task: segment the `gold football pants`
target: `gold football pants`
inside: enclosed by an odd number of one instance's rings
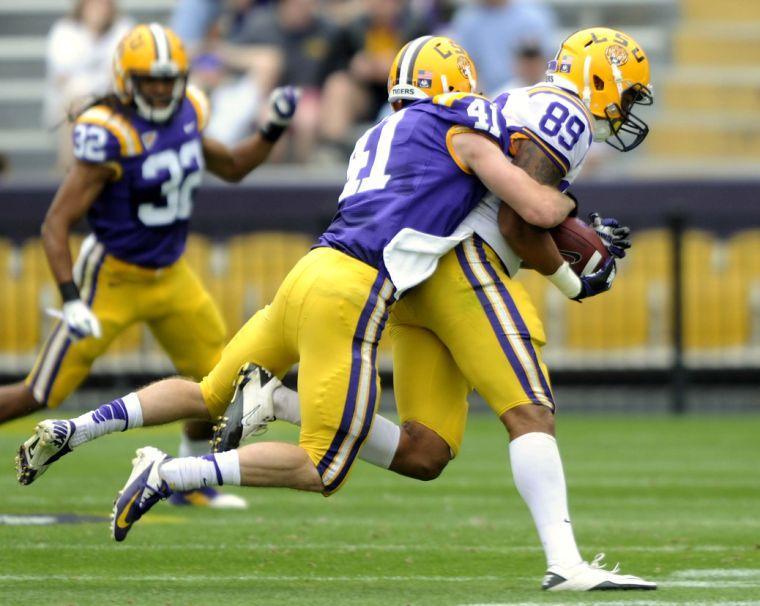
[[[467,413],[467,395],[471,389],[477,390],[497,415],[522,404],[544,405],[554,411],[554,402],[547,370],[541,358],[541,348],[545,343],[544,329],[529,296],[522,285],[510,279],[494,251],[477,236],[473,236],[445,255],[432,277],[406,294],[392,309],[389,325],[393,348],[394,372],[394,391],[401,421],[417,421],[436,432],[448,443],[455,455],[460,449]]]
[[[270,305],[256,313],[238,332],[223,351],[220,361],[201,384],[204,399],[213,417],[221,415],[230,402],[237,373],[244,363],[250,362],[263,366],[281,378],[294,363],[299,363],[298,384],[302,421],[298,445],[306,450],[321,476],[327,495],[342,485],[370,429],[380,397],[380,388],[377,370],[377,346],[386,320],[394,289],[390,280],[374,268],[332,248],[316,248],[301,259],[286,277]]]
[[[115,338],[135,322],[145,322],[180,374],[199,380],[211,369],[219,358],[226,338],[225,326],[218,309],[198,278],[183,258],[167,268],[149,269],[127,263],[106,254],[102,244],[90,237],[85,240],[74,268],[74,278],[79,287],[82,300],[89,305],[100,322],[103,335],[99,338],[89,337],[76,341],[70,338],[64,324],[57,321],[26,381],[37,401],[54,408],[73,392],[86,377],[94,361],[105,352]]]

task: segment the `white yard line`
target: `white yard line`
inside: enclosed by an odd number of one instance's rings
[[[760,580],[757,582],[735,581],[705,580],[691,580],[687,581],[667,581],[659,582],[660,588],[689,588],[712,589],[751,589],[760,588]]]
[[[760,580],[760,568],[756,569],[689,569],[674,572],[670,578],[695,579],[719,579],[734,578],[738,579],[745,578],[750,578]]]

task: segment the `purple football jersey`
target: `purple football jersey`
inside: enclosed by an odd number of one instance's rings
[[[200,183],[204,164],[201,140],[202,116],[198,115],[197,106],[186,96],[177,112],[167,123],[159,124],[146,121],[127,108],[120,111],[102,105],[89,108],[77,119],[73,133],[75,157],[86,162],[113,163],[120,177],[106,185],[88,212],[87,219],[98,241],[103,244],[108,253],[126,262],[150,268],[166,267],[174,262],[184,253],[195,191]]]
[[[492,138],[506,154],[509,144],[509,134],[498,108],[481,96],[453,93],[415,102],[386,118],[363,135],[357,143],[349,163],[347,181],[339,198],[338,211],[328,228],[318,241],[320,245],[334,247],[378,269],[384,268],[383,253],[387,245],[404,228],[439,237],[449,236],[487,191],[479,179],[459,165],[451,147],[450,136],[463,130],[471,130]]]

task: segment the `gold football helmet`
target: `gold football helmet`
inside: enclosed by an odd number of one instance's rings
[[[476,92],[477,73],[473,61],[465,50],[450,38],[439,36],[422,36],[406,44],[397,54],[391,66],[388,81],[389,101],[392,105],[399,101],[422,99],[449,92]]]
[[[128,32],[120,42],[115,53],[113,63],[113,78],[116,93],[122,103],[129,105],[134,104],[138,115],[149,121],[160,123],[167,121],[178,108],[184,96],[189,68],[188,56],[179,37],[169,29],[156,23],[138,25]],[[139,82],[141,78],[165,79],[174,81],[170,99],[166,105],[158,107],[145,95],[140,91]]]
[[[595,27],[578,31],[567,38],[562,44],[554,60],[550,61],[546,74],[546,80],[578,94],[595,118],[595,141],[605,141],[620,151],[628,151],[639,145],[650,132],[647,124],[632,113],[633,105],[651,105],[653,101],[648,58],[638,43],[626,33],[609,28]]]

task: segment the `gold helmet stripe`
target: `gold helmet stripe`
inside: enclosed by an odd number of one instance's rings
[[[434,37],[429,35],[421,37],[413,41],[407,46],[406,50],[400,60],[400,65],[399,69],[401,78],[399,80],[399,84],[404,84],[413,85],[414,65],[420,52],[427,42]]]
[[[162,26],[156,23],[152,23],[148,26],[152,35],[156,52],[156,60],[160,63],[165,63],[171,60],[170,44]]]

